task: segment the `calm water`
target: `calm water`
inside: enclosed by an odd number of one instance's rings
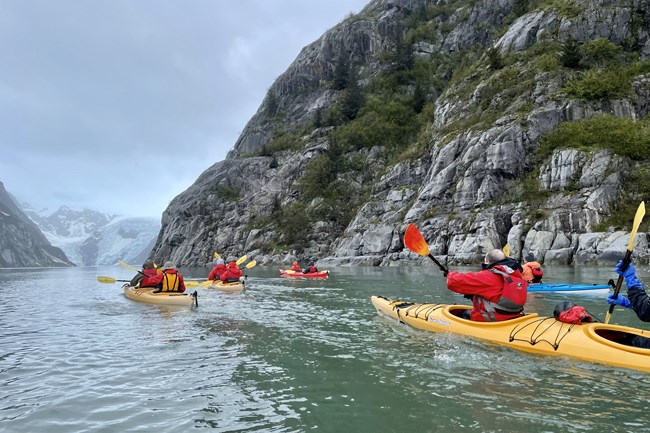
[[[229,294],[199,288],[199,309],[160,307],[130,301],[122,295],[120,284],[99,284],[95,277],[101,275],[130,280],[132,272],[116,267],[31,270],[1,270],[3,302],[0,307],[0,432],[186,432],[202,429],[220,432],[624,432],[650,432],[650,374],[559,358],[530,355],[452,335],[434,334],[405,327],[376,314],[368,298],[374,294],[420,302],[467,303],[464,299],[446,290],[439,272],[433,267],[335,269],[327,281],[300,281],[277,278],[277,269],[257,267],[249,271],[247,292]],[[602,319],[607,307],[602,297],[551,294],[531,296],[528,310],[551,315],[555,303],[571,299]],[[602,283],[615,276],[609,268],[546,268],[546,282]],[[650,323],[640,323],[630,311],[616,310],[612,322],[650,329]],[[203,277],[208,270],[183,270],[186,276]],[[639,274],[650,283],[647,272]]]

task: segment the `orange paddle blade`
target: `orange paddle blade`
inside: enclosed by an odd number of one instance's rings
[[[406,230],[404,237],[404,242],[408,249],[417,254],[423,256],[429,256],[429,249],[428,245],[420,232],[414,224],[409,224]]]

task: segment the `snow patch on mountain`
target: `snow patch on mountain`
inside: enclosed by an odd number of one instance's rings
[[[45,215],[43,210],[35,211],[29,204],[24,204],[24,212],[34,221],[51,244],[60,248],[72,262],[80,266],[113,265],[119,260],[138,262],[147,257],[154,243],[160,229],[160,224],[158,220],[153,218],[135,218],[106,214],[88,209],[74,210],[64,205],[50,215]]]

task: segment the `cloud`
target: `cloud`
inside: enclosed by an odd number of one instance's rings
[[[0,69],[0,140],[2,147],[0,162],[0,180],[13,195],[34,205],[84,207],[136,216],[159,216],[171,200],[190,185],[201,172],[225,156],[261,102],[267,89],[297,56],[301,48],[317,39],[325,31],[339,22],[354,9],[358,12],[366,2],[338,0],[242,0],[235,2],[196,0],[188,2],[161,0],[104,0],[90,2],[83,0],[5,0],[0,15],[0,47],[5,61]]]

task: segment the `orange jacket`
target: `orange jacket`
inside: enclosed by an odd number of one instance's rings
[[[534,275],[533,270],[534,269],[539,269],[539,271],[535,272],[538,274],[541,270],[541,264],[535,261],[530,261],[532,262],[527,262],[522,265],[523,270],[522,274],[522,278],[529,282],[533,280],[536,275]]]

